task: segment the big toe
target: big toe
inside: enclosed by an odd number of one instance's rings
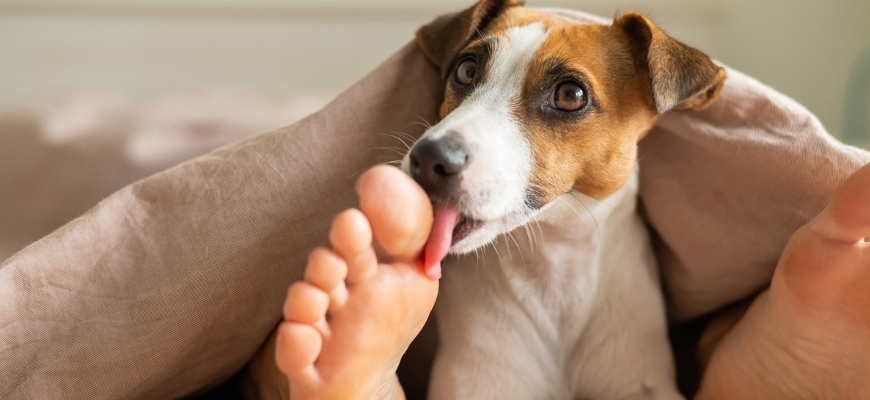
[[[854,305],[857,296],[870,302],[870,297],[859,294],[870,290],[870,281],[864,278],[867,273],[867,258],[870,253],[870,245],[863,242],[870,234],[870,163],[850,175],[835,193],[829,205],[806,225],[798,230],[789,240],[778,265],[771,287],[772,294],[776,297],[788,291],[797,304],[810,305],[801,312],[810,311],[814,309],[825,312],[833,307],[850,304]]]
[[[826,238],[840,242],[853,243],[861,241],[870,236],[870,164],[867,164],[847,178],[837,191],[828,207],[810,223],[813,231]]]
[[[430,232],[433,219],[433,213],[430,201],[423,189],[406,174],[397,168],[388,166],[379,166],[366,171],[360,178],[357,184],[357,190],[360,201],[360,208],[370,222],[375,240],[388,258],[397,261],[413,262],[419,259]]]

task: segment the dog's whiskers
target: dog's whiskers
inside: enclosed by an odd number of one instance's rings
[[[603,200],[597,199],[589,196],[585,196],[590,199],[599,203],[607,206],[614,210],[626,215],[632,214],[631,212],[627,212],[621,209],[617,206],[611,204]],[[569,192],[571,195],[573,197],[582,203],[582,202],[573,192]]]
[[[599,243],[601,242],[602,238],[600,227],[594,215],[587,205],[581,201],[578,197],[571,192],[569,192],[573,198],[575,198],[586,210],[589,214],[596,228],[596,232],[598,237]]]
[[[526,233],[527,238],[530,250],[530,251],[533,255],[537,246],[533,243],[534,239],[534,235],[533,232],[529,230],[530,226],[530,224],[525,224],[523,227]]]
[[[504,263],[497,249],[496,244],[494,241],[490,241],[488,245],[492,247],[497,256],[500,265],[504,265]]]
[[[422,116],[418,115],[415,117],[421,121],[420,123],[427,129],[432,127],[434,125],[431,123]]]
[[[409,126],[421,126],[425,129],[427,129],[431,128],[432,125],[427,122],[423,121],[423,122],[418,121],[414,121],[410,123],[409,122]]]
[[[370,149],[371,150],[380,150],[389,151],[397,154],[401,157],[403,157],[407,150],[396,147],[375,147]]]
[[[510,232],[507,236],[512,240],[517,248],[519,253],[524,267],[526,266],[526,262],[525,261],[523,252],[515,237],[514,236],[514,232]],[[506,247],[509,249],[509,243]]]
[[[393,131],[394,134],[399,135],[413,143],[417,140],[417,137],[408,133],[399,131]],[[411,124],[421,124],[415,122]]]
[[[508,257],[511,259],[513,258],[512,253],[510,249],[510,243],[505,240],[504,242],[505,244],[505,248],[508,253]],[[504,235],[505,237],[509,237],[512,233],[513,232],[510,232]]]
[[[475,248],[477,249],[474,249],[474,253],[476,262],[475,267],[475,274],[481,273],[480,272],[480,266],[481,258],[479,250],[479,248]]]
[[[403,146],[405,146],[405,151],[409,150],[411,146],[406,140],[410,140],[412,144],[415,139],[409,135],[401,132],[392,132],[390,133],[375,133],[378,135],[390,137],[395,139],[402,143]],[[405,136],[399,136],[401,135],[407,135]]]
[[[540,234],[540,238],[536,238],[536,246],[540,246],[540,243],[545,243],[544,233],[539,220],[534,220],[535,226],[536,227],[539,234]],[[533,253],[537,251],[536,247],[533,251]]]
[[[569,201],[565,199],[560,196],[557,199],[561,200],[564,204],[571,208],[571,209],[577,216],[580,221],[584,223],[584,225],[589,226],[588,222],[580,213]]]

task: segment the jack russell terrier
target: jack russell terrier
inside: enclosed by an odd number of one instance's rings
[[[516,0],[482,0],[464,12],[439,18],[418,30],[417,39],[426,56],[441,69],[445,90],[438,123],[427,130],[402,160],[402,167],[429,193],[436,216],[423,258],[430,274],[447,252],[457,255],[446,266],[435,311],[440,341],[430,385],[430,399],[679,399],[656,263],[644,223],[636,212],[638,183],[636,162],[637,144],[663,112],[707,107],[717,98],[727,75],[704,54],[669,37],[642,15],[631,13],[616,18],[611,25],[583,24],[524,7]],[[475,251],[476,257],[460,256]]]

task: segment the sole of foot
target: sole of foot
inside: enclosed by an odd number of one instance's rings
[[[376,167],[363,174],[356,185],[361,208],[346,210],[334,218],[329,236],[332,249],[318,248],[310,253],[304,280],[295,283],[289,288],[284,307],[284,320],[279,327],[276,349],[276,362],[290,382],[290,396],[293,400],[320,399],[394,399],[405,398],[395,374],[400,359],[429,316],[438,292],[438,282],[423,275],[421,255],[432,224],[432,208],[424,191],[409,177],[393,167]]]

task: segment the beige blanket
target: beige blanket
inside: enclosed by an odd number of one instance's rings
[[[277,323],[287,284],[299,278],[308,250],[323,242],[331,215],[354,204],[353,179],[368,166],[398,158],[390,149],[403,146],[391,135],[398,132],[420,135],[419,121],[434,121],[441,92],[438,73],[411,43],[321,111],[289,127],[262,134],[195,159],[118,190],[88,212],[8,259],[0,270],[0,398],[176,398],[216,384],[244,366]],[[706,111],[667,114],[641,144],[641,202],[654,235],[673,320],[682,320],[702,315],[758,291],[768,283],[778,255],[790,233],[821,209],[836,186],[853,170],[870,160],[868,152],[835,142],[811,114],[790,99],[732,69],[719,101]],[[14,127],[0,139],[0,151],[9,152],[29,139],[14,138]],[[20,155],[14,163],[49,162]],[[5,223],[3,231],[26,230],[30,227]],[[578,18],[588,18],[580,13],[560,12]],[[3,197],[18,195],[4,188]],[[60,193],[38,188],[51,197]],[[4,174],[16,167],[4,166]]]

